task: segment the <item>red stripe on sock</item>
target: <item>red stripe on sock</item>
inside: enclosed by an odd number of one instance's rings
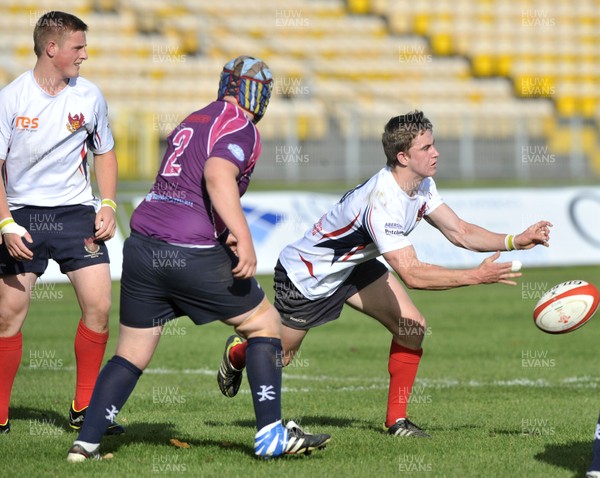
[[[10,399],[12,388],[22,357],[22,335],[20,331],[17,335],[10,337],[0,337],[0,424],[5,424],[8,418]]]
[[[386,420],[386,426],[388,427],[394,424],[396,420],[407,416],[407,406],[418,369],[419,363],[423,352],[422,349],[416,350],[409,349],[398,344],[392,341],[388,364],[388,369],[390,376],[390,381],[388,397]]]
[[[103,359],[109,334],[95,332],[87,327],[80,320],[75,339],[74,347],[77,367],[76,378],[76,389],[74,403],[75,410],[80,410],[88,406],[93,390]]]

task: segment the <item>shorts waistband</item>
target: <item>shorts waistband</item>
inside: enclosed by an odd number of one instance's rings
[[[191,247],[189,246],[170,243],[161,239],[155,238],[144,234],[132,229],[130,235],[130,236],[155,245],[160,246],[176,247],[185,250],[193,251],[202,250],[208,250],[213,249],[220,244],[213,245],[209,245],[197,247]]]

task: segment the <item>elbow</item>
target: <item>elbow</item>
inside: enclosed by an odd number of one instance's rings
[[[415,290],[423,289],[423,284],[417,278],[410,274],[405,274],[401,276],[403,282],[408,289]]]

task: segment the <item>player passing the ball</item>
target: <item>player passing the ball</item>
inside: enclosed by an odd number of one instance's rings
[[[108,323],[111,304],[111,283],[108,252],[105,243],[115,235],[117,164],[105,100],[97,86],[78,75],[81,65],[87,58],[86,23],[68,13],[52,11],[40,17],[35,26],[33,36],[37,60],[33,69],[24,73],[0,91],[0,162],[3,178],[0,188],[0,227],[2,238],[0,249],[0,432],[8,433],[11,427],[8,414],[11,391],[22,356],[23,341],[21,331],[37,281],[46,269],[50,258],[56,261],[73,286],[81,309],[81,316],[75,337],[76,387],[69,414],[69,425],[76,430],[80,428],[101,366],[108,338]],[[100,198],[93,195],[90,179],[90,168],[87,160],[88,150],[94,154],[93,166]],[[111,434],[123,433],[123,428],[114,422],[106,431]]]
[[[310,329],[337,319],[345,303],[380,322],[392,335],[388,366],[390,378],[385,428],[390,435],[429,437],[422,429],[408,419],[407,406],[422,354],[422,344],[426,330],[426,321],[399,281],[377,257],[381,256],[409,289],[441,290],[473,285],[497,283],[516,285],[514,281],[522,273],[511,271],[512,262],[497,262],[501,250],[528,249],[538,245],[548,246],[550,222],[539,221],[518,235],[495,233],[463,220],[445,203],[438,192],[433,178],[437,170],[439,154],[435,146],[432,124],[421,111],[414,111],[407,114],[391,118],[385,127],[382,138],[383,147],[387,160],[386,166],[368,180],[349,191],[299,239],[285,247],[279,256],[274,275],[275,305],[282,318],[283,365],[290,362]],[[459,270],[421,262],[407,237],[423,218],[434,226],[454,245],[473,251],[494,253],[474,268]],[[247,343],[232,335],[226,342],[225,353],[217,378],[222,393],[230,397],[236,395],[241,382]]]
[[[77,439],[69,450],[67,458],[72,463],[100,457],[99,448],[101,437],[122,408],[151,359],[158,344],[163,327],[172,319],[186,314],[197,326],[219,320],[234,327],[236,332],[247,339],[247,367],[258,431],[255,436],[254,453],[261,457],[306,453],[325,446],[330,438],[327,434],[313,435],[305,433],[292,421],[283,426],[281,419],[281,368],[276,365],[281,348],[279,315],[255,279],[256,257],[251,236],[240,202],[262,149],[259,133],[255,125],[265,114],[273,86],[272,72],[263,61],[243,55],[227,63],[221,74],[217,100],[188,116],[169,134],[167,148],[153,187],[133,213],[131,220],[131,234],[124,243],[120,306],[120,332],[116,353],[102,369],[95,387],[85,422]],[[230,232],[237,240],[237,255],[232,252],[226,241]],[[177,258],[166,263],[159,258]]]

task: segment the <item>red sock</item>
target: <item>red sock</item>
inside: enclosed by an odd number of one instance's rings
[[[8,415],[10,399],[13,383],[21,361],[22,355],[22,335],[20,331],[17,335],[10,337],[0,337],[0,424],[5,425],[8,419]]]
[[[416,350],[409,349],[398,344],[393,341],[392,342],[388,364],[388,369],[390,376],[386,421],[386,426],[388,427],[394,424],[398,418],[406,418],[407,407],[421,357],[423,352],[422,349]]]
[[[74,402],[74,408],[78,411],[88,406],[97,377],[99,373],[109,335],[108,333],[97,333],[88,328],[80,320],[74,342],[77,371],[76,374],[76,390]]]
[[[229,354],[229,359],[233,367],[237,370],[241,370],[245,367],[246,363],[246,349],[249,342],[245,341],[244,342],[235,346],[230,349]]]

